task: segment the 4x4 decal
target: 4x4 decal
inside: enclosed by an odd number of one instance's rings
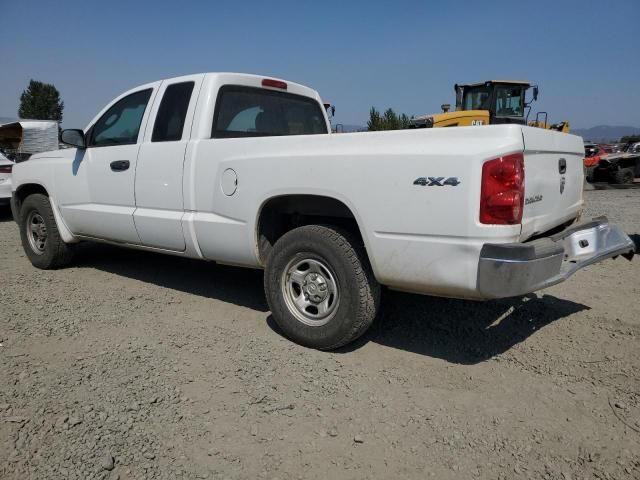
[[[445,177],[420,177],[413,181],[413,185],[428,186],[457,186],[462,182],[456,177],[448,177],[445,181]]]

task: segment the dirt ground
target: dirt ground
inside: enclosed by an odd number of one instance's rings
[[[569,282],[523,298],[478,303],[385,292],[383,316],[360,342],[338,352],[324,353],[299,347],[282,337],[269,314],[262,289],[262,273],[99,245],[83,245],[75,266],[59,271],[39,271],[31,266],[20,247],[17,227],[5,210],[0,223],[0,478],[74,479],[191,478],[226,479],[503,478],[593,479],[640,478],[640,259],[607,261],[578,272]],[[604,214],[630,232],[640,232],[640,190],[585,191],[588,217]]]

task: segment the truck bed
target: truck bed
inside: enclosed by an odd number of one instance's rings
[[[475,297],[478,260],[483,243],[506,243],[520,241],[576,218],[582,205],[582,140],[575,136],[515,125],[498,125],[479,128],[450,128],[285,137],[266,137],[246,139],[205,140],[197,141],[186,161],[185,208],[193,213],[192,220],[202,255],[220,260],[220,251],[228,263],[252,266],[259,265],[255,236],[257,215],[255,208],[274,196],[294,194],[314,194],[339,199],[354,213],[364,240],[376,278],[382,283],[397,289],[460,297]],[[525,151],[525,197],[541,199],[525,205],[522,225],[484,225],[479,222],[480,181],[483,162],[509,153]],[[219,189],[210,189],[210,178],[219,178],[227,168],[237,173],[238,189],[234,196],[227,196]],[[457,178],[457,185],[415,185],[417,178]],[[558,169],[559,158],[565,158],[568,170],[562,176]],[[564,175],[565,180],[563,192],[559,188]]]

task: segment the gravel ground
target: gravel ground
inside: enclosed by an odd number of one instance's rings
[[[185,478],[333,479],[390,478],[474,478],[589,479],[640,478],[640,259],[608,261],[579,272],[569,282],[523,298],[477,303],[386,292],[384,314],[363,340],[339,352],[323,353],[300,347],[281,337],[265,305],[261,272],[239,269],[99,245],[84,244],[74,267],[58,271],[38,271],[29,264],[19,243],[18,232],[7,211],[0,220],[0,478],[78,479]],[[640,191],[636,190],[586,191],[587,216],[606,214],[630,232],[640,231]]]

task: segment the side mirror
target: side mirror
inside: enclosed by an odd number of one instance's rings
[[[61,142],[70,146],[82,149],[86,148],[86,141],[85,136],[83,131],[79,129],[66,129],[61,131],[60,140]]]
[[[335,106],[332,105],[331,108],[331,113],[332,117],[335,116]]]
[[[533,89],[533,97],[534,101],[537,101],[539,91],[538,86],[534,86]]]

